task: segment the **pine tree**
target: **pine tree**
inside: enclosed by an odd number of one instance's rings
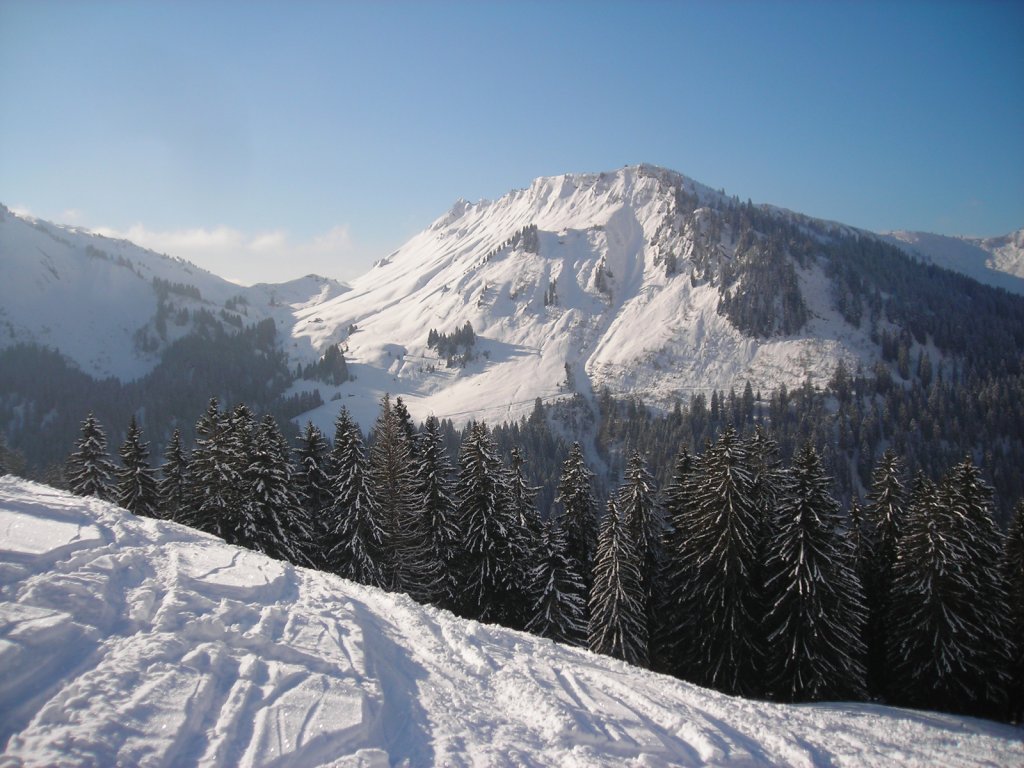
[[[369,479],[378,503],[386,536],[391,545],[393,569],[391,575],[393,588],[409,595],[421,602],[428,602],[436,593],[441,567],[430,548],[425,519],[415,496],[415,468],[412,458],[412,447],[406,425],[391,403],[389,394],[385,394],[381,402],[381,409],[374,428],[370,457]]]
[[[430,556],[438,565],[438,578],[434,595],[430,599],[445,608],[454,608],[459,590],[456,568],[457,545],[459,534],[452,497],[453,490],[451,478],[453,472],[437,417],[429,416],[418,441],[416,479],[416,503],[422,511]]]
[[[525,626],[533,614],[533,595],[529,588],[533,581],[533,573],[539,557],[542,531],[542,524],[534,500],[539,488],[529,484],[526,478],[524,469],[526,461],[518,447],[512,447],[510,454],[510,467],[505,483],[508,493],[507,501],[512,518],[515,522],[511,535],[518,540],[515,546],[523,552],[516,564],[518,572],[513,579],[524,588],[516,595],[516,606],[509,607],[517,613],[515,623],[519,626]]]
[[[238,416],[246,416],[245,412],[230,415],[220,412],[217,398],[211,398],[206,411],[196,425],[196,444],[191,456],[186,510],[181,521],[190,526],[220,537],[229,543],[236,543],[237,526],[235,518],[242,494],[242,474],[246,463],[239,451],[241,444],[239,432],[252,425],[240,422]]]
[[[788,480],[786,471],[783,467],[779,452],[778,444],[758,425],[750,439],[746,443],[750,464],[751,475],[753,483],[752,495],[757,511],[757,520],[755,524],[754,537],[761,543],[755,563],[762,566],[768,558],[768,536],[775,512],[784,493],[784,487]],[[759,572],[753,577],[757,583],[763,583],[766,574]]]
[[[659,563],[661,542],[666,528],[662,512],[657,502],[657,491],[654,479],[647,467],[646,461],[639,451],[634,451],[628,461],[623,482],[617,492],[617,504],[642,559],[641,571],[645,590],[649,596],[654,583]]]
[[[519,564],[524,555],[514,512],[508,503],[509,491],[503,482],[505,474],[492,437],[484,423],[474,423],[468,429],[459,454],[459,469],[455,492],[457,521],[462,539],[459,568],[462,587],[459,603],[464,616],[489,623],[498,623],[518,629],[517,599],[526,587],[518,581],[521,575]]]
[[[1010,609],[1010,627],[1011,641],[1009,646],[1011,656],[1008,719],[1019,724],[1024,718],[1024,501],[1019,501],[1016,507],[1005,544],[1002,562],[1002,571]]]
[[[164,462],[161,468],[161,478],[158,484],[159,508],[160,517],[177,522],[181,521],[186,508],[188,484],[188,462],[183,449],[180,430],[175,428],[164,454]]]
[[[679,587],[680,611],[686,622],[680,629],[683,667],[692,681],[730,693],[752,696],[762,693],[765,650],[763,589],[760,581],[762,544],[758,539],[761,523],[747,449],[731,426],[697,461],[689,494],[692,506],[681,522],[680,571],[687,580]]]
[[[221,436],[226,462],[233,476],[237,478],[237,484],[231,491],[232,502],[220,510],[220,534],[227,542],[252,549],[259,549],[261,533],[251,498],[250,468],[260,451],[258,443],[258,427],[254,413],[245,403],[238,403],[227,418],[227,428]]]
[[[890,606],[890,669],[894,680],[893,699],[902,704],[993,716],[1004,707],[1007,679],[1005,650],[1008,646],[1006,597],[997,573],[995,554],[1000,543],[988,509],[990,492],[980,479],[975,468],[967,461],[953,469],[939,488],[919,475],[909,515],[897,547]]]
[[[690,580],[684,553],[689,535],[687,527],[692,513],[689,492],[692,483],[693,457],[684,446],[677,456],[671,481],[665,490],[663,504],[666,517],[666,525],[662,545],[663,557],[656,600],[656,614],[658,618],[654,625],[651,646],[652,666],[655,670],[683,677],[682,652],[687,639],[682,630],[688,623],[680,611],[683,605],[682,592]]]
[[[82,423],[80,437],[67,461],[67,473],[69,490],[76,495],[91,496],[106,500],[111,498],[110,482],[115,469],[107,454],[107,441],[105,433],[95,416],[90,412]]]
[[[976,615],[979,629],[977,645],[967,651],[973,655],[977,667],[973,684],[981,692],[979,712],[991,716],[1000,716],[1004,711],[1009,680],[1011,633],[1011,614],[1007,589],[1000,570],[1005,537],[996,524],[993,513],[993,489],[982,479],[980,471],[968,457],[952,469],[945,485],[950,510],[958,526],[952,533],[964,546],[963,568],[975,595],[972,608]]]
[[[614,499],[609,499],[606,515],[600,531],[595,562],[593,586],[590,593],[589,646],[591,651],[611,656],[635,665],[646,665],[648,661],[647,609],[641,569],[642,559],[631,534],[629,525],[620,512]]]
[[[0,477],[8,474],[10,470],[8,464],[8,449],[6,439],[2,431],[0,431]]]
[[[787,701],[815,701],[829,699],[857,699],[865,696],[862,632],[865,615],[861,586],[855,575],[852,553],[840,533],[839,505],[830,494],[831,484],[812,445],[808,442],[794,459],[787,486],[776,513],[768,550],[766,589],[771,607],[767,616],[770,688],[778,698]]]
[[[322,544],[325,540],[328,532],[328,524],[320,512],[330,504],[332,468],[330,460],[330,447],[322,432],[309,420],[304,430],[300,435],[298,445],[294,452],[297,459],[295,474],[295,489],[301,503],[310,527],[311,540],[307,556],[316,567],[327,569]]]
[[[149,463],[149,443],[141,441],[141,431],[133,414],[130,421],[125,441],[119,452],[122,466],[114,472],[117,482],[114,493],[114,499],[118,505],[138,515],[153,517],[159,517],[159,493],[155,474]]]
[[[417,434],[413,420],[401,396],[395,399],[394,408],[395,417],[398,421],[405,436],[410,449],[410,454],[414,461],[417,459]]]
[[[336,472],[333,480],[331,505],[323,512],[330,525],[327,556],[334,572],[345,578],[373,586],[388,588],[391,583],[390,545],[382,513],[370,486],[368,462],[359,430],[343,405],[336,422],[336,433],[333,453]]]
[[[864,513],[864,532],[862,544],[862,570],[865,601],[868,612],[865,634],[868,691],[875,695],[884,695],[892,681],[889,673],[887,644],[891,635],[889,624],[891,613],[891,592],[897,549],[907,516],[907,501],[905,496],[903,463],[892,450],[886,450],[876,465]]]
[[[580,445],[577,441],[564,462],[558,486],[556,501],[562,505],[563,511],[560,522],[566,537],[566,554],[574,564],[574,568],[582,575],[588,593],[592,582],[591,576],[597,541],[597,503],[593,495],[592,484],[593,473],[586,466]]]
[[[643,600],[648,612],[648,635],[651,627],[656,625],[656,609],[655,592],[663,558],[661,547],[666,528],[662,511],[657,503],[657,491],[654,479],[647,467],[646,461],[639,451],[634,451],[628,460],[623,482],[617,493],[617,505],[640,557],[641,581],[644,594]]]
[[[531,633],[559,642],[574,645],[582,645],[586,637],[585,608],[587,596],[582,578],[574,569],[574,564],[566,553],[566,537],[557,519],[544,522],[539,541],[536,563],[531,574],[533,585],[531,592],[534,596],[531,616],[525,627]]]
[[[243,473],[244,491],[239,512],[242,528],[239,543],[275,558],[301,565],[311,565],[308,553],[311,536],[310,527],[297,495],[294,490],[293,469],[289,460],[289,447],[272,416],[266,414],[255,429],[246,467]]]

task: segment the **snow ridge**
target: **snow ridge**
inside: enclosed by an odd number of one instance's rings
[[[1024,227],[1005,236],[986,238],[953,237],[913,231],[895,231],[880,235],[883,239],[901,248],[909,254],[938,266],[964,274],[980,282],[1004,289],[1013,293],[1024,295]]]
[[[1024,756],[1021,730],[985,721],[866,705],[774,705],[733,698],[524,634],[463,620],[411,600],[267,558],[178,525],[138,518],[109,504],[8,477],[0,479],[0,733],[4,765],[239,765],[243,766],[536,765],[569,766],[630,765],[1012,765]]]
[[[321,351],[331,344],[343,344],[360,386],[340,389],[338,394],[364,427],[371,423],[381,394],[401,395],[417,420],[432,414],[461,423],[473,417],[498,422],[527,414],[538,397],[547,402],[578,393],[589,399],[606,386],[615,394],[639,396],[655,407],[667,408],[698,393],[742,388],[748,379],[766,395],[779,387],[826,381],[838,360],[872,362],[878,351],[864,330],[847,325],[832,306],[828,279],[816,265],[799,271],[800,288],[813,318],[798,334],[757,339],[740,332],[718,310],[721,292],[714,282],[691,277],[701,257],[725,263],[735,256],[737,245],[715,227],[718,209],[736,202],[673,171],[642,165],[599,174],[570,174],[542,178],[495,201],[457,202],[449,212],[354,282],[350,292],[298,314],[291,335],[306,347]],[[475,361],[452,368],[426,345],[429,331],[450,332],[470,322],[479,339]],[[328,431],[339,404],[330,402],[310,415],[318,426]],[[772,217],[796,216],[772,209]]]
[[[17,215],[0,205],[0,348],[26,342],[56,348],[95,379],[113,376],[124,381],[134,380],[154,369],[167,345],[195,330],[193,321],[181,317],[205,309],[230,330],[238,324],[251,324],[272,316],[281,328],[292,326],[296,309],[328,300],[346,290],[341,283],[312,275],[279,285],[238,286],[186,261],[143,249],[129,242]],[[167,287],[162,298],[156,286],[161,281]]]

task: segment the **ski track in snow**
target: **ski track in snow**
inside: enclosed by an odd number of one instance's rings
[[[733,698],[548,641],[462,619],[411,600],[266,558],[181,526],[133,517],[114,506],[7,477],[0,486],[0,766],[229,765],[252,766],[621,766],[850,766],[907,764],[926,766],[1008,766],[1024,764],[1024,731],[987,721],[859,704],[775,705]]]

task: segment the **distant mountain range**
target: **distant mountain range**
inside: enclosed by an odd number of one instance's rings
[[[281,329],[291,327],[293,313],[308,305],[328,300],[347,290],[344,284],[312,275],[279,285],[239,286],[183,260],[146,250],[125,240],[115,240],[83,230],[20,216],[0,205],[0,348],[19,343],[34,343],[57,349],[93,378],[112,377],[128,382],[153,370],[167,346],[195,331],[197,313],[209,313],[218,324],[230,329],[272,317]]]
[[[1024,227],[1004,236],[985,238],[953,237],[920,232],[897,231],[883,234],[883,238],[922,260],[969,276],[980,282],[999,287],[1018,294],[1024,294]]]
[[[1024,229],[1002,238],[975,240],[904,232],[878,235],[769,206],[747,204],[666,169],[643,165],[600,174],[573,174],[542,178],[495,201],[458,202],[438,220],[348,286],[314,275],[281,285],[236,286],[187,262],[83,231],[19,216],[0,206],[0,349],[24,342],[54,347],[91,377],[133,380],[153,370],[170,344],[214,323],[227,332],[271,318],[293,379],[290,394],[319,390],[324,404],[302,415],[328,430],[342,402],[368,427],[383,392],[401,395],[417,420],[432,413],[460,423],[475,417],[498,422],[526,414],[538,398],[548,402],[578,394],[591,401],[603,389],[666,409],[699,393],[751,387],[764,393],[828,380],[840,360],[852,371],[896,366],[925,357],[937,369],[961,357],[985,365],[984,343],[949,325],[950,317],[966,312],[975,323],[990,315],[1020,318],[1024,301],[931,267],[946,267],[1015,294],[1024,294]],[[305,371],[334,345],[342,351],[354,380],[336,384],[313,380]]]

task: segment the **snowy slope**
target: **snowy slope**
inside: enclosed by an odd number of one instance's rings
[[[403,396],[415,418],[433,414],[463,422],[470,414],[495,421],[526,414],[538,396],[548,401],[577,391],[589,397],[606,386],[614,393],[638,395],[652,405],[666,407],[695,393],[742,388],[747,380],[765,393],[811,379],[819,384],[830,376],[838,359],[872,361],[877,351],[864,332],[845,324],[832,308],[827,281],[818,268],[803,269],[798,277],[813,319],[798,335],[758,339],[743,334],[717,312],[720,290],[710,283],[690,280],[692,259],[700,249],[728,261],[737,246],[720,234],[714,241],[708,231],[713,208],[725,200],[719,193],[667,170],[639,165],[611,173],[543,178],[496,201],[462,202],[354,283],[352,291],[306,311],[292,331],[319,350],[342,341],[361,385],[343,389],[343,400],[366,426],[376,413],[376,401],[385,390]],[[463,369],[449,369],[427,345],[428,331],[452,332],[469,321],[480,338],[478,360]],[[327,429],[339,405],[328,402],[315,417]],[[538,228],[535,245],[516,234],[530,226]],[[680,209],[677,191],[696,203],[697,211]],[[680,261],[675,275],[665,268],[669,257]],[[553,285],[557,302],[546,300]]]
[[[0,484],[0,765],[84,766],[130,765],[353,766],[621,765],[870,766],[1010,766],[1024,763],[1024,731],[985,721],[864,705],[777,706],[732,698],[531,636],[466,621],[397,596],[268,559],[174,524],[137,518],[113,506],[7,477]]]
[[[240,287],[187,262],[149,251],[123,240],[113,240],[81,230],[21,217],[0,205],[0,348],[18,343],[35,343],[56,348],[95,378],[113,376],[127,381],[140,377],[153,368],[166,345],[192,331],[191,321],[175,322],[180,311],[206,309],[219,318],[221,311],[247,324],[273,316],[281,328],[290,328],[294,322],[293,313],[311,302],[328,300],[345,290],[339,283],[312,276],[278,286]],[[165,316],[162,334],[157,319],[159,299],[153,284],[155,278],[177,286],[165,296]],[[193,288],[193,296],[179,289]]]
[[[1024,295],[1024,228],[1002,237],[984,238],[952,237],[920,232],[896,231],[881,235],[884,239],[902,248],[910,254],[937,265],[966,275],[980,282],[1002,288],[1014,293]]]

